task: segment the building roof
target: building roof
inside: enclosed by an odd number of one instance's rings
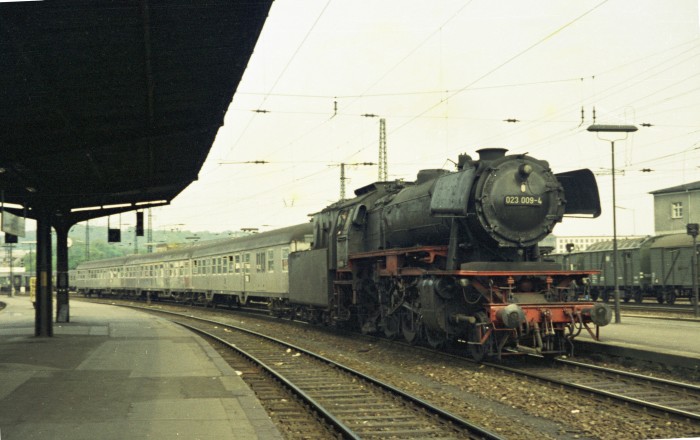
[[[660,194],[667,194],[680,192],[693,191],[700,190],[700,180],[695,182],[689,183],[658,190],[649,193],[655,195]]]
[[[66,213],[75,208],[129,203],[133,210],[138,202],[168,203],[197,177],[249,60],[273,0],[222,1],[164,0],[127,1],[99,0],[0,3],[0,138],[0,185],[5,202]],[[102,213],[84,214],[82,219],[106,215]]]

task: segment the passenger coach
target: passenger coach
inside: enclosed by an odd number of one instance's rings
[[[212,305],[223,304],[231,306],[259,301],[266,304],[287,296],[288,288],[288,259],[291,252],[306,250],[310,245],[312,226],[308,223],[244,237],[220,240],[210,243],[205,243],[182,249],[156,253],[135,255],[82,263],[74,271],[76,291],[87,296],[95,294],[100,296],[113,295],[121,297],[170,298],[182,301]]]

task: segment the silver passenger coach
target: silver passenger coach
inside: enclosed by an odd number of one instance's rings
[[[288,260],[291,252],[309,249],[312,235],[312,223],[308,223],[244,237],[219,240],[185,248],[156,253],[135,255],[82,263],[76,268],[74,281],[77,292],[89,296],[94,294],[124,297],[171,298],[180,301],[233,306],[255,302],[270,304],[288,296]]]

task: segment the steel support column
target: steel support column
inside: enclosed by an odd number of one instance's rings
[[[36,291],[35,314],[35,336],[40,337],[49,337],[53,336],[52,315],[52,250],[51,227],[51,216],[49,212],[43,211],[37,217],[37,241],[36,264],[37,272]]]
[[[69,274],[68,269],[69,265],[68,256],[68,232],[70,228],[65,226],[56,227],[57,237],[57,245],[56,250],[57,254],[56,271],[57,298],[56,317],[56,322],[70,322],[69,303]]]

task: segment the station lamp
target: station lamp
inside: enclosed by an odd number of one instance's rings
[[[616,199],[615,176],[615,141],[626,139],[629,133],[637,131],[637,127],[633,125],[613,125],[593,124],[587,128],[587,131],[597,133],[599,139],[606,140],[611,142],[612,173],[612,190],[613,238],[613,253],[612,257],[613,265],[614,291],[614,303],[615,323],[621,323],[620,310],[620,301],[619,282],[617,274],[617,239],[616,216]],[[612,139],[601,137],[601,133],[611,133]],[[622,137],[615,137],[614,134],[621,134],[625,135]]]

